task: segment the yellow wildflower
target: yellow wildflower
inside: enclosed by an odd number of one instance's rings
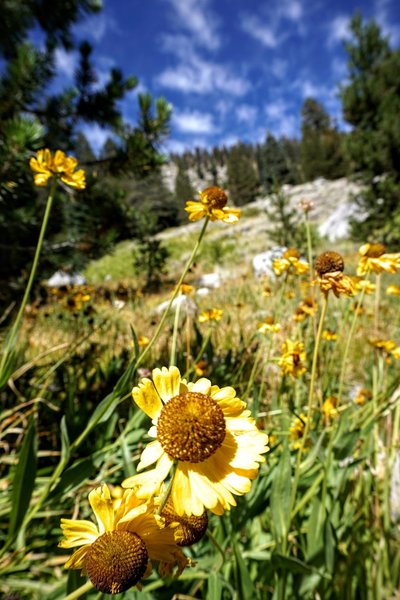
[[[235,390],[231,387],[219,388],[204,377],[194,383],[183,380],[177,367],[152,370],[152,380],[145,378],[132,391],[133,400],[153,421],[148,434],[155,440],[147,445],[142,454],[138,467],[140,471],[156,463],[155,467],[146,472],[129,477],[122,483],[123,487],[139,487],[139,493],[145,497],[158,493],[162,484],[172,471],[173,475],[170,496],[170,500],[177,514],[202,515],[206,508],[219,515],[236,504],[233,494],[241,496],[250,490],[252,481],[257,475],[260,463],[266,459],[262,456],[267,450],[268,436],[257,429],[256,424],[244,402],[237,398]]]
[[[358,278],[359,277],[353,279],[355,287],[355,292],[359,292],[364,291],[365,294],[372,294],[375,292],[376,288],[376,284],[364,279]]]
[[[149,343],[149,338],[143,335],[139,335],[137,339],[137,340],[139,347],[143,347],[148,345]]]
[[[65,569],[80,569],[87,574],[94,587],[103,593],[114,594],[123,592],[135,585],[150,572],[151,561],[160,561],[160,567],[162,563],[177,564],[182,568],[188,563],[175,542],[174,527],[164,527],[164,520],[155,514],[154,502],[146,502],[138,497],[133,490],[125,491],[119,506],[115,507],[108,485],[103,485],[89,492],[89,501],[98,524],[85,520],[61,519],[61,527],[65,538],[58,545],[63,548],[74,548],[79,546],[65,564]]]
[[[184,283],[182,283],[180,288],[180,292],[186,296],[193,295],[195,288],[192,286],[188,284]]]
[[[359,249],[360,256],[359,263],[357,270],[357,275],[363,275],[370,271],[378,274],[382,272],[392,273],[396,273],[399,268],[400,270],[400,253],[386,253],[384,245],[379,243],[374,243],[372,244],[369,243],[362,245]]]
[[[335,396],[329,396],[322,405],[322,409],[324,424],[329,424],[330,420],[334,418],[339,414],[336,408],[338,400]]]
[[[325,329],[322,333],[322,338],[328,341],[336,341],[337,339],[337,333],[329,329]]]
[[[213,308],[201,312],[198,318],[199,322],[215,321],[219,321],[221,320],[223,315],[223,310],[221,309]]]
[[[359,387],[356,392],[355,396],[354,397],[354,401],[357,405],[362,406],[369,400],[371,400],[372,396],[372,392],[366,388],[360,387]]]
[[[200,192],[200,201],[187,201],[186,204],[185,209],[189,214],[189,221],[196,221],[205,217],[209,217],[211,221],[221,220],[224,222],[231,224],[236,223],[240,217],[240,209],[233,208],[229,208],[226,206],[228,199],[226,194],[223,189],[216,186],[211,186]]]
[[[274,333],[279,332],[281,328],[280,324],[275,322],[274,318],[271,316],[267,316],[269,317],[266,317],[263,323],[259,323],[258,327],[258,331],[261,333]]]
[[[396,347],[390,351],[390,353],[396,360],[400,360],[400,346],[398,346]]]
[[[301,447],[302,441],[301,441],[304,435],[306,425],[307,421],[307,416],[303,413],[301,413],[300,416],[295,418],[292,424],[289,428],[289,439],[291,440],[293,449],[297,450]],[[311,440],[307,440],[306,445],[309,445],[310,441]]]
[[[306,353],[304,349],[304,343],[287,339],[282,346],[282,356],[278,361],[278,365],[284,375],[289,374],[294,377],[299,377],[305,373],[307,369],[303,362],[306,360]]]
[[[369,337],[368,342],[377,349],[389,353],[396,347],[396,344],[392,339],[386,340],[378,338],[370,338]]]
[[[272,264],[274,272],[278,276],[282,275],[283,272],[287,271],[294,274],[301,275],[307,273],[309,267],[308,263],[300,259],[300,254],[297,249],[292,248],[288,248],[283,254],[282,258],[274,259]]]
[[[315,269],[318,275],[317,283],[318,283],[322,292],[327,295],[331,289],[337,298],[342,294],[350,296],[354,295],[355,286],[351,277],[343,274],[344,266],[344,262],[342,256],[336,252],[332,251],[327,251],[318,256],[315,263]]]
[[[53,157],[49,149],[42,149],[37,152],[36,157],[30,158],[30,166],[34,174],[34,181],[36,185],[42,187],[46,186],[50,178],[55,177],[59,179],[69,187],[80,190],[85,189],[86,184],[85,179],[85,173],[83,169],[75,170],[78,164],[77,160],[71,156],[66,156],[61,150],[57,150]]]
[[[400,286],[396,285],[389,285],[386,289],[386,293],[387,295],[400,296]]]

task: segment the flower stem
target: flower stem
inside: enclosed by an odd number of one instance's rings
[[[309,218],[307,212],[305,215],[305,224],[307,243],[307,251],[309,266],[310,293],[312,304],[314,307],[315,299],[315,289],[313,283],[313,269],[312,246],[312,242],[310,226]],[[313,312],[312,319],[314,338],[315,340],[317,333],[316,314],[317,313]]]
[[[162,498],[159,506],[157,510],[157,514],[160,516],[168,500],[172,490],[172,487],[178,463],[178,461],[174,460],[171,470],[170,475],[170,479],[165,492]]]
[[[87,581],[86,583],[77,589],[66,596],[65,596],[64,600],[75,600],[79,598],[84,594],[94,588],[90,581]]]
[[[143,361],[158,338],[161,332],[166,319],[169,313],[173,303],[179,292],[182,284],[195,258],[205,233],[209,221],[209,217],[206,217],[198,239],[189,258],[178,282],[175,288],[171,298],[162,316],[155,332],[149,343],[137,359],[135,366],[137,368]]]
[[[4,368],[9,357],[9,353],[12,349],[16,342],[21,321],[29,296],[31,291],[37,268],[41,251],[46,230],[51,210],[58,179],[53,178],[48,197],[45,211],[40,231],[30,275],[25,290],[24,295],[15,320],[9,333],[6,339],[5,346],[2,355],[2,359],[0,365],[0,379],[4,371]]]
[[[301,461],[311,424],[313,408],[312,404],[313,402],[315,382],[317,369],[318,355],[325,317],[326,316],[328,301],[328,294],[324,294],[322,308],[315,342],[309,391],[307,410],[307,417],[300,447],[297,454],[294,478],[291,497],[291,506],[290,513],[294,509],[295,502],[300,474],[300,467]]]

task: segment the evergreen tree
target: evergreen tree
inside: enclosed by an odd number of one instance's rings
[[[302,109],[302,136],[300,149],[301,155],[301,166],[303,177],[307,181],[320,177],[324,177],[327,179],[335,179],[342,176],[346,173],[346,166],[342,146],[342,137],[335,127],[332,125],[330,117],[323,106],[313,98],[307,98],[304,102]]]
[[[185,214],[187,217],[187,214],[184,210],[185,202],[188,200],[195,199],[196,193],[192,185],[186,168],[183,160],[179,158],[176,161],[178,168],[175,181],[175,196],[177,204],[179,208],[179,214],[182,221]]]
[[[259,180],[255,165],[255,158],[251,147],[242,143],[239,143],[231,148],[229,152],[227,164],[228,189],[230,193],[230,197],[234,205],[241,206],[255,200],[259,190]]]
[[[363,23],[361,16],[356,14],[351,22],[352,40],[346,43],[348,58],[348,83],[341,88],[344,118],[352,125],[352,130],[348,136],[346,146],[354,172],[358,173],[366,187],[362,194],[356,199],[364,216],[362,222],[353,222],[353,236],[359,240],[378,240],[396,247],[400,246],[400,50],[391,50],[388,40],[382,36],[379,26],[375,22]]]
[[[55,75],[55,53],[59,46],[71,51],[77,44],[71,32],[71,26],[79,21],[84,15],[97,12],[101,6],[98,0],[45,0],[20,3],[15,0],[8,0],[2,7],[2,18],[0,26],[0,57],[5,63],[0,79],[0,176],[2,183],[0,187],[0,237],[2,241],[0,248],[0,302],[7,300],[4,293],[24,278],[33,256],[43,211],[45,192],[34,187],[28,163],[33,151],[43,147],[78,154],[87,172],[87,188],[84,193],[87,211],[86,216],[80,203],[61,201],[63,194],[58,192],[46,237],[45,255],[41,259],[39,277],[53,269],[64,259],[74,262],[71,252],[80,253],[79,248],[91,246],[101,253],[101,241],[114,237],[116,224],[110,217],[108,192],[110,180],[103,186],[101,180],[123,172],[127,176],[144,177],[161,166],[163,159],[159,151],[160,143],[168,133],[171,108],[163,98],[154,103],[148,94],[139,95],[139,121],[136,127],[124,123],[118,108],[118,101],[138,83],[134,77],[125,78],[118,69],[111,69],[107,83],[102,87],[96,85],[96,73],[92,66],[91,47],[86,41],[79,45],[80,63],[73,84],[57,93],[50,88]],[[79,131],[83,123],[96,123],[114,133],[117,140],[115,153],[108,159],[96,159]],[[44,47],[37,48],[29,41],[29,33],[32,28],[40,29],[44,36]],[[119,217],[117,238],[125,234],[130,227],[121,227],[122,221]],[[62,248],[64,243],[71,251],[70,255],[54,252],[53,248]],[[119,207],[113,206],[116,216],[120,215]],[[74,232],[72,236],[66,227],[71,227]],[[83,262],[77,255],[76,264]],[[106,232],[110,225],[110,237]]]

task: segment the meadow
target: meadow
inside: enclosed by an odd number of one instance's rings
[[[240,211],[227,206],[224,191],[214,187],[203,191],[199,200],[188,204],[189,217],[200,224],[184,236],[180,228],[164,242],[169,250],[167,268],[158,291],[143,290],[143,280],[132,271],[132,246],[123,242],[112,255],[88,265],[86,285],[39,288],[28,296],[18,323],[3,331],[0,498],[1,531],[0,590],[3,600],[105,598],[115,593],[128,600],[177,600],[398,599],[400,580],[400,369],[400,254],[388,253],[378,240],[358,247],[348,241],[333,249],[321,241],[313,248],[309,234],[306,257],[292,247],[273,263],[274,276],[255,278],[247,252],[235,230]],[[219,286],[199,295],[200,277],[211,270],[224,272]],[[182,430],[190,422],[190,433],[173,429],[173,445],[165,407],[180,407],[173,416]],[[82,182],[65,162],[66,185]],[[131,560],[133,535],[140,545],[132,559],[135,573],[125,576]],[[162,475],[147,468],[156,462],[170,465]],[[111,565],[112,585],[100,573]],[[305,234],[309,233],[307,206],[303,208]],[[57,184],[60,171],[51,170],[48,178]],[[205,418],[217,405],[219,418]],[[211,236],[214,228],[220,232],[217,241]]]

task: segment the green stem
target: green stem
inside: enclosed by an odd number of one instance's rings
[[[305,215],[305,224],[307,243],[307,251],[309,266],[310,293],[311,300],[314,307],[315,299],[315,289],[313,283],[313,269],[312,246],[312,241],[311,236],[310,225],[307,212]],[[316,314],[317,313],[313,312],[312,317],[314,339],[316,338],[317,332]]]
[[[180,311],[181,305],[179,302],[176,307],[174,321],[173,329],[173,333],[171,345],[170,360],[170,366],[176,366],[176,356],[177,340],[179,321]],[[178,298],[182,297],[179,293]]]
[[[291,513],[295,503],[300,473],[300,468],[301,460],[310,429],[313,409],[312,402],[313,402],[314,390],[317,369],[318,353],[327,309],[328,301],[328,295],[324,293],[324,298],[318,328],[314,349],[312,366],[308,400],[307,411],[307,417],[300,447],[297,454],[294,479],[291,497],[291,504],[290,511]]]
[[[7,337],[2,357],[0,368],[0,373],[2,374],[8,358],[8,354],[15,344],[17,337],[22,317],[31,291],[37,268],[41,251],[46,230],[51,210],[58,179],[53,178],[48,197],[45,211],[40,231],[30,275],[25,290],[24,295],[15,320],[8,336]]]
[[[378,335],[379,325],[379,307],[380,303],[381,287],[381,274],[377,274],[375,279],[376,283],[375,295],[374,310],[374,325],[375,335]]]
[[[159,506],[157,510],[157,514],[160,516],[168,500],[172,490],[172,487],[178,463],[178,461],[174,460],[171,470],[170,475],[170,479],[165,492],[162,498]]]
[[[342,362],[339,383],[338,396],[337,409],[341,402],[343,390],[344,379],[346,371],[347,364],[347,360],[352,339],[355,329],[357,319],[364,296],[365,292],[365,286],[361,292],[356,306],[354,312],[352,321],[347,339]]]
[[[65,596],[64,600],[75,600],[79,598],[84,594],[94,588],[90,581],[87,581],[86,583],[71,593],[66,596]]]
[[[209,217],[206,217],[198,239],[195,245],[182,274],[176,286],[172,296],[162,316],[155,332],[149,343],[138,358],[135,365],[136,369],[141,364],[158,338],[161,332],[166,319],[170,311],[172,304],[179,292],[182,284],[195,258],[205,233],[209,221]]]

